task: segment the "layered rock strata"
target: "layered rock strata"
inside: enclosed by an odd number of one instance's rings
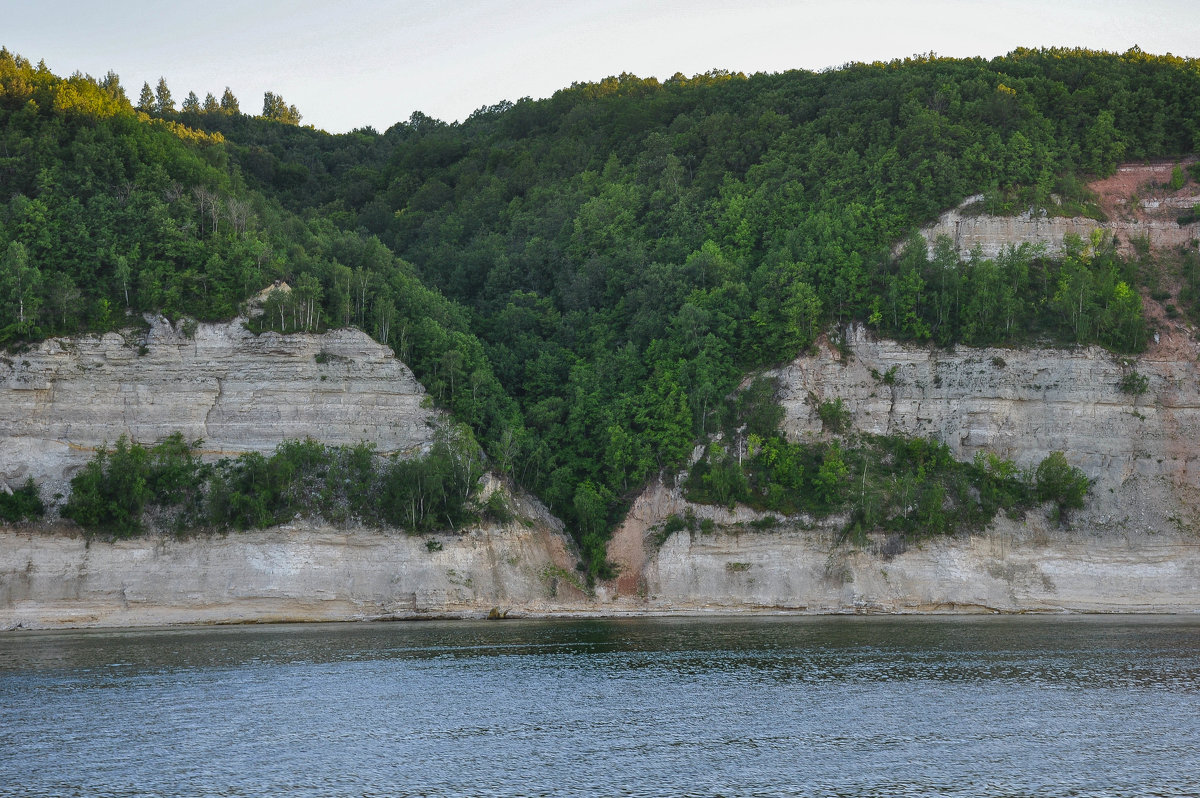
[[[1200,223],[1180,225],[1172,219],[1120,220],[1102,222],[1084,217],[1062,217],[1039,215],[1027,212],[1012,216],[998,216],[970,213],[963,207],[944,214],[933,224],[920,230],[928,245],[928,254],[932,258],[937,238],[944,236],[952,242],[954,250],[964,258],[977,248],[984,258],[995,258],[1007,247],[1026,243],[1042,245],[1049,256],[1062,254],[1066,235],[1075,234],[1087,243],[1093,231],[1099,229],[1115,237],[1121,250],[1130,253],[1134,239],[1145,238],[1153,248],[1166,248],[1186,245],[1200,235]],[[1180,211],[1200,202],[1200,196],[1162,207],[1178,207]],[[977,201],[980,197],[971,197],[967,202]]]
[[[857,431],[931,437],[946,443],[959,460],[990,451],[1029,469],[1057,449],[1095,481],[1085,509],[1073,514],[1071,531],[1055,529],[1041,510],[1033,511],[1020,523],[1001,518],[985,535],[934,540],[908,550],[880,538],[863,548],[837,542],[842,519],[789,519],[772,532],[749,526],[760,514],[687,504],[676,490],[661,484],[638,499],[609,549],[623,573],[607,590],[625,604],[650,610],[724,607],[801,609],[811,611],[927,611],[980,608],[1008,611],[1200,611],[1200,348],[1177,332],[1138,359],[1124,361],[1096,348],[1070,350],[930,349],[875,339],[859,328],[851,329],[844,353],[827,345],[777,371],[786,435],[794,441],[823,436],[817,408],[821,402],[842,399]],[[656,533],[669,515],[688,512],[712,521],[712,534],[682,531],[659,543]],[[1134,372],[1147,379],[1145,394],[1122,391],[1122,378]]]
[[[120,435],[148,444],[177,431],[211,455],[234,455],[249,451],[269,452],[285,439],[312,437],[333,445],[371,441],[381,453],[413,450],[430,441],[432,411],[423,407],[424,391],[409,369],[386,348],[358,330],[343,329],[321,335],[252,333],[239,322],[197,325],[191,335],[161,318],[152,320],[147,332],[46,340],[30,351],[0,355],[0,478],[12,487],[30,475],[45,486],[44,493],[63,492],[72,473],[91,457],[96,447],[113,444]]]
[[[553,611],[581,596],[564,536],[552,526],[541,524],[482,527],[462,534],[421,537],[361,529],[351,530],[298,524],[261,531],[179,539],[162,537],[103,542],[64,530],[54,533],[0,528],[0,629],[78,627],[153,626],[170,624],[371,620],[488,614],[492,610]]]
[[[956,208],[946,212],[937,221],[921,230],[932,256],[936,240],[943,236],[949,239],[960,256],[966,256],[977,248],[985,258],[995,258],[1004,248],[1026,243],[1042,245],[1051,257],[1062,252],[1066,236],[1073,233],[1087,242],[1093,231],[1098,229],[1115,238],[1119,249],[1127,253],[1135,251],[1134,241],[1142,239],[1155,249],[1170,249],[1182,246],[1195,246],[1194,241],[1200,237],[1200,220],[1181,225],[1177,221],[1200,204],[1200,194],[1194,182],[1172,190],[1169,185],[1176,168],[1183,169],[1195,163],[1195,157],[1178,161],[1123,164],[1109,177],[1088,184],[1106,220],[1102,222],[1092,218],[1055,216],[1028,212],[1012,216],[995,216],[977,212],[984,195],[971,196]]]

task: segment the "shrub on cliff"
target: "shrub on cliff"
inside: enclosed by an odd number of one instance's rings
[[[1070,509],[1081,509],[1084,505],[1084,499],[1091,485],[1091,481],[1081,469],[1071,466],[1062,451],[1056,451],[1049,454],[1039,465],[1035,473],[1036,496],[1039,502],[1054,502],[1054,520],[1062,526],[1068,525]]]
[[[310,439],[283,441],[270,456],[252,452],[204,465],[178,432],[148,449],[122,436],[112,451],[103,446],[71,483],[72,493],[62,513],[87,529],[126,538],[144,532],[144,512],[154,506],[174,530],[263,528],[301,517],[318,517],[337,524],[352,519],[369,524],[385,524],[411,531],[459,528],[479,518],[474,493],[483,470],[482,450],[466,425],[448,425],[439,429],[429,454],[418,459],[378,458],[370,445],[329,446]]]
[[[102,446],[91,461],[71,480],[71,495],[62,512],[63,516],[74,520],[86,529],[108,532],[117,537],[130,537],[143,531],[142,515],[146,504],[153,494],[147,483],[149,475],[149,457],[146,449],[122,435],[112,451]]]
[[[0,521],[11,522],[30,520],[41,517],[44,513],[45,508],[36,485],[30,477],[20,488],[8,493],[0,493]]]

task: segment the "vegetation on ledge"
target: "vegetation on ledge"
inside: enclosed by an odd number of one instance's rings
[[[72,491],[61,513],[90,531],[126,538],[145,532],[147,513],[154,512],[160,524],[176,532],[263,528],[306,516],[335,523],[350,521],[420,532],[442,529],[459,529],[479,520],[482,512],[503,521],[509,517],[501,496],[479,506],[477,501],[478,483],[483,471],[482,454],[469,429],[459,424],[440,427],[428,455],[412,459],[378,457],[369,445],[329,446],[310,440],[284,441],[269,457],[255,452],[204,464],[194,452],[199,442],[189,445],[178,432],[149,448],[121,437],[112,449],[102,448],[71,482]]]
[[[920,437],[870,435],[847,430],[848,418],[839,401],[822,403],[817,410],[829,435],[809,442],[791,444],[776,429],[783,410],[768,402],[774,385],[761,378],[743,393],[722,441],[710,443],[703,457],[688,471],[683,495],[692,502],[730,506],[742,505],[787,516],[804,514],[818,519],[838,514],[848,518],[843,534],[857,540],[872,532],[897,533],[908,539],[983,530],[1001,510],[1015,518],[1040,503],[1050,503],[1056,523],[1067,526],[1070,510],[1082,508],[1090,482],[1080,469],[1070,466],[1062,452],[1053,452],[1033,470],[1021,471],[1013,462],[980,451],[971,463],[956,461],[946,444]]]

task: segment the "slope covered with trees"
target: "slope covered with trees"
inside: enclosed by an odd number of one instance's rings
[[[700,437],[728,422],[725,398],[747,371],[792,357],[822,334],[856,318],[889,335],[940,344],[1021,342],[1096,343],[1127,352],[1145,345],[1137,263],[1124,261],[1101,242],[1083,242],[1056,263],[1033,251],[1016,251],[994,262],[908,248],[899,259],[890,254],[916,227],[969,194],[982,192],[993,210],[1086,205],[1085,177],[1110,172],[1118,161],[1184,154],[1200,147],[1200,63],[1133,50],[1122,55],[1081,51],[1018,51],[994,60],[923,58],[814,73],[678,75],[664,82],[624,75],[564,89],[548,99],[498,103],[453,126],[418,114],[382,134],[367,129],[336,137],[297,125],[299,111],[270,95],[259,118],[235,112],[238,103],[189,97],[180,111],[151,91],[136,111],[114,77],[60,79],[6,52],[0,58],[0,169],[9,197],[0,218],[4,262],[0,335],[6,341],[124,323],[125,309],[214,318],[232,315],[239,301],[274,278],[295,286],[276,325],[287,331],[355,323],[393,346],[439,400],[473,428],[497,467],[536,492],[572,525],[594,573],[603,571],[603,538],[628,496],[658,470],[678,465]]]

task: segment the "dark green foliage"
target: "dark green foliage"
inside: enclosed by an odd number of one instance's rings
[[[1173,167],[1171,177],[1167,186],[1171,191],[1176,191],[1182,188],[1187,183],[1187,176],[1182,166],[1177,165]]]
[[[1090,484],[1078,469],[1066,468],[1062,453],[1055,453],[1040,465],[1036,475],[1021,472],[1012,462],[981,451],[970,464],[954,460],[947,445],[930,439],[854,434],[799,444],[790,443],[774,429],[749,432],[744,425],[722,443],[711,443],[704,456],[690,469],[683,490],[690,501],[731,506],[740,504],[785,515],[807,514],[818,518],[841,513],[848,518],[844,532],[860,539],[869,532],[888,532],[910,537],[981,530],[1001,511],[1017,516],[1038,501],[1056,501],[1056,517],[1062,519],[1066,508],[1080,507]],[[753,387],[726,402],[730,408],[753,406],[753,401],[745,396]],[[669,519],[665,529],[682,530],[681,520]],[[835,402],[827,402],[825,415],[834,415]]]
[[[85,528],[105,532],[117,537],[130,537],[143,531],[143,509],[154,496],[147,484],[151,477],[150,454],[145,448],[121,435],[112,451],[102,446],[93,458],[71,481],[71,496],[61,512],[63,516],[74,520]]]
[[[1150,379],[1136,371],[1132,371],[1122,376],[1117,386],[1122,392],[1136,396],[1142,395],[1147,391]]]
[[[848,427],[850,420],[850,412],[840,397],[832,400],[822,401],[817,405],[817,412],[824,428],[828,431],[835,433],[843,432]]]
[[[1050,261],[1039,248],[1028,245],[1008,249],[994,260],[973,255],[964,260],[956,257],[948,240],[938,240],[929,259],[923,242],[909,242],[901,259],[911,278],[902,284],[893,282],[869,320],[889,335],[950,345],[959,342],[979,347],[1019,343],[1100,344],[1117,352],[1136,352],[1144,348],[1149,333],[1143,317],[1141,298],[1135,288],[1141,279],[1137,260],[1119,256],[1111,238],[1098,235],[1086,243],[1076,236],[1067,236],[1064,258]]]
[[[1012,463],[981,452],[971,464],[954,461],[947,446],[929,439],[863,435],[841,441],[790,444],[777,434],[764,438],[754,435],[748,438],[740,466],[735,455],[721,447],[712,448],[691,470],[684,487],[687,499],[701,503],[742,504],[787,515],[804,514],[820,517],[844,513],[848,518],[844,533],[859,538],[869,532],[889,532],[915,537],[973,531],[983,529],[1000,510],[1016,515],[1032,507],[1035,501],[1058,501],[1062,490],[1070,495],[1060,507],[1080,507],[1089,483],[1064,479],[1053,460],[1039,468],[1037,490],[1030,476],[1020,472]],[[1042,474],[1047,481],[1043,499]]]
[[[1063,452],[1057,451],[1052,453],[1040,463],[1036,471],[1035,478],[1037,499],[1041,502],[1053,502],[1056,521],[1063,526],[1069,525],[1069,510],[1083,508],[1084,499],[1092,483],[1081,470],[1069,465]]]
[[[507,523],[513,520],[514,516],[505,499],[504,495],[501,491],[497,490],[491,493],[484,505],[483,511],[486,517],[501,524]]]
[[[730,434],[743,430],[745,434],[768,435],[774,433],[784,416],[784,410],[775,399],[778,385],[776,380],[757,376],[746,389],[737,393],[732,403],[726,403],[725,407],[732,410],[730,422],[726,429]]]
[[[144,511],[153,505],[174,530],[263,528],[301,517],[320,517],[333,522],[356,521],[418,531],[457,529],[478,519],[472,494],[482,473],[481,450],[468,429],[460,425],[440,428],[428,456],[413,460],[377,457],[369,445],[327,446],[311,440],[284,441],[269,457],[254,451],[210,465],[203,464],[178,433],[148,449],[121,437],[112,451],[101,449],[72,482],[72,493],[62,513],[87,529],[124,537],[144,531]],[[510,516],[501,494],[484,508],[497,520]]]
[[[986,210],[1096,213],[1084,186],[1089,176],[1111,172],[1120,160],[1185,154],[1200,142],[1200,71],[1194,61],[1133,50],[1120,55],[1077,50],[1021,50],[990,60],[925,57],[815,73],[679,75],[663,82],[624,75],[564,89],[546,100],[497,103],[454,125],[417,114],[381,134],[369,128],[336,137],[294,124],[296,110],[272,95],[262,118],[241,114],[233,94],[175,111],[165,84],[135,112],[115,76],[59,78],[6,51],[0,52],[0,255],[0,344],[78,331],[113,329],[143,311],[205,320],[230,318],[246,298],[278,279],[292,287],[271,297],[253,328],[290,332],[356,325],[393,347],[441,405],[470,427],[499,470],[542,497],[566,521],[600,573],[604,536],[634,491],[661,468],[678,468],[697,439],[735,424],[765,437],[774,430],[767,418],[720,406],[748,369],[792,358],[832,327],[857,318],[901,338],[982,345],[1047,340],[1137,351],[1147,338],[1138,293],[1140,273],[1101,241],[1079,246],[1058,263],[1026,250],[987,260],[913,248],[895,260],[891,248],[919,225],[971,194],[983,193]],[[249,524],[274,516],[270,465],[246,462],[227,479],[245,481],[234,516]],[[421,477],[422,488],[394,513],[421,516],[428,495],[455,493]],[[1178,300],[1185,316],[1200,313],[1200,276],[1186,277]],[[825,481],[833,493],[839,468],[831,455]]]
[[[20,487],[10,493],[0,492],[0,521],[11,522],[34,520],[43,516],[46,510],[38,489],[31,477]]]

